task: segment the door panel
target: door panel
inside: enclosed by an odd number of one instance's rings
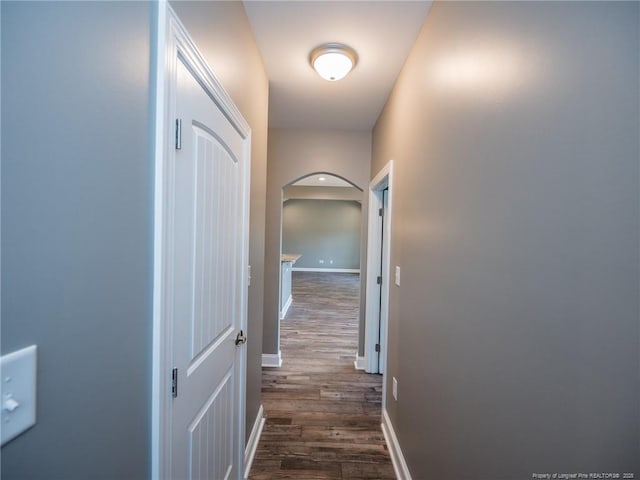
[[[189,428],[189,449],[190,453],[189,478],[196,479],[228,479],[232,469],[233,459],[232,450],[232,445],[224,441],[228,436],[233,427],[232,420],[226,413],[233,399],[231,379],[231,372],[228,372],[220,385],[207,401]],[[212,459],[209,447],[213,445],[221,445],[216,451],[216,457]]]
[[[228,187],[238,184],[238,174],[236,162],[212,135],[194,124],[192,134],[194,139],[195,157],[195,250],[193,258],[194,286],[194,310],[192,326],[192,361],[227,329],[233,326],[235,300],[235,289],[229,287],[235,284],[236,271],[233,262],[237,255],[237,243],[229,239],[229,235],[220,235],[219,232],[233,232],[233,226],[238,217],[237,197]]]

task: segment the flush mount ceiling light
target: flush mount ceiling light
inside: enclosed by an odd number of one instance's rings
[[[337,43],[328,43],[315,48],[310,54],[309,60],[311,65],[321,77],[329,81],[336,81],[345,77],[357,63],[357,54],[353,49],[345,45]]]

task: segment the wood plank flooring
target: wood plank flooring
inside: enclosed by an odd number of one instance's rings
[[[381,479],[394,479],[395,475],[380,426],[381,410],[381,377],[355,370],[353,362],[357,348],[359,293],[359,277],[353,274],[293,272],[293,303],[285,319],[281,321],[281,345],[283,364],[281,368],[263,368],[262,397],[266,420],[249,478],[253,480],[290,479],[302,480]]]

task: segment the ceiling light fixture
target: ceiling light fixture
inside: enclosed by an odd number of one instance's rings
[[[338,43],[328,43],[320,46],[311,51],[309,59],[311,65],[321,77],[329,81],[336,81],[345,77],[357,63],[357,53],[351,48],[345,45]]]

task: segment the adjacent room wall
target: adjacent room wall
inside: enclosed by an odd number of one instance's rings
[[[283,200],[296,199],[334,200],[352,200],[362,203],[363,192],[354,187],[325,187],[303,186],[292,185],[283,189]]]
[[[361,206],[359,202],[338,200],[292,199],[283,203],[282,253],[295,253],[303,256],[295,262],[294,268],[317,269],[341,269],[358,270],[360,266],[361,218]]]
[[[249,262],[251,266],[251,284],[249,288],[249,297],[247,343],[247,396],[246,433],[247,439],[254,424],[261,402],[261,369],[264,281],[265,202],[266,190],[268,100],[268,81],[256,43],[242,3],[237,1],[174,1],[172,6],[216,75],[251,127],[252,134]]]
[[[2,448],[2,479],[145,479],[150,477],[150,400],[151,396],[153,160],[151,147],[150,74],[151,3],[141,2],[1,2],[2,68],[2,216],[2,353],[7,353],[32,344],[38,344],[37,425]]]
[[[401,287],[391,287],[389,362],[386,388],[389,415],[414,479],[532,479],[534,473],[632,472],[639,476],[639,155],[639,4],[635,2],[439,2],[434,5],[374,131],[372,176],[394,158],[396,175],[391,264],[401,266]],[[392,376],[398,379],[398,400],[394,401],[389,388]]]
[[[263,354],[277,354],[279,343],[279,289],[282,213],[282,188],[307,175],[320,172],[333,174],[349,181],[362,190],[368,189],[371,154],[371,133],[354,131],[287,129],[269,129],[268,162],[266,206],[265,282]],[[367,196],[363,196],[362,211],[362,229],[366,231]],[[364,234],[361,241],[361,267],[365,266],[366,239]],[[364,291],[361,293],[361,330],[363,324],[364,306]],[[362,341],[359,350],[363,351]],[[365,274],[363,267],[360,275]]]

